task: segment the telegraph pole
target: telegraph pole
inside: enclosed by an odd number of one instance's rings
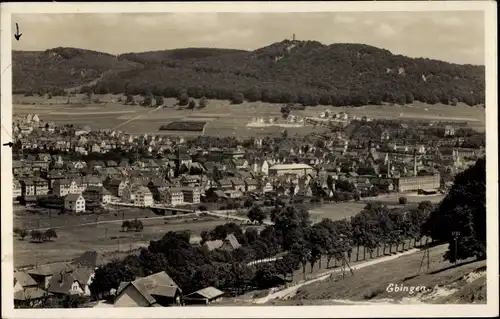
[[[419,268],[418,274],[420,274],[422,269],[423,263],[424,265],[424,260],[426,260],[427,267],[427,271],[429,271],[430,265],[430,257],[428,243],[428,238],[426,237],[423,254]]]
[[[454,239],[454,251],[455,261],[454,259],[455,267],[457,264],[457,259],[458,253],[457,248],[458,237],[460,236],[460,232],[458,231],[454,231],[453,230],[452,235]]]

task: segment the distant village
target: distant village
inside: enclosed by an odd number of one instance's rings
[[[69,214],[84,214],[105,210],[111,205],[124,205],[143,208],[180,207],[196,210],[206,210],[211,207],[245,207],[244,202],[250,199],[266,197],[277,198],[290,197],[313,201],[353,201],[382,194],[417,192],[423,195],[445,192],[452,183],[454,175],[466,169],[485,153],[484,147],[462,147],[463,138],[455,136],[455,128],[448,124],[443,130],[443,136],[436,138],[432,145],[409,143],[395,139],[387,129],[365,144],[361,138],[350,139],[345,129],[333,129],[331,133],[309,138],[288,138],[285,132],[278,142],[270,138],[254,138],[243,140],[232,140],[232,144],[209,138],[189,140],[179,137],[146,134],[134,135],[115,130],[93,130],[88,127],[76,127],[47,122],[34,113],[14,119],[13,127],[16,143],[13,148],[13,202],[34,207],[45,205]],[[15,274],[16,300],[41,297],[44,293],[90,295],[89,287],[97,261],[95,253],[88,252],[70,266],[72,272],[63,272],[43,266],[27,271],[18,270]],[[159,273],[123,284],[118,290],[123,291],[130,285],[147,287],[149,282],[159,282],[170,302],[175,303],[180,291],[169,283],[173,280],[165,273]],[[194,302],[213,300],[222,294],[217,289],[210,287],[192,294]],[[233,238],[228,238],[215,246],[239,247]],[[412,130],[402,123],[396,130]],[[125,157],[105,157],[114,154],[129,154]],[[145,293],[146,302],[150,302],[152,292]],[[368,119],[350,119],[359,123]]]
[[[347,126],[351,120],[360,120],[361,118],[357,116],[350,116],[346,113],[342,112],[338,113],[331,113],[327,111],[323,111],[318,114],[318,116],[307,116],[305,117],[288,114],[282,118],[274,117],[261,117],[253,118],[247,125],[247,127],[267,127],[271,126],[292,127],[302,127],[306,125],[318,125],[322,126],[335,125],[343,127]],[[372,119],[367,119],[365,120],[369,121]]]

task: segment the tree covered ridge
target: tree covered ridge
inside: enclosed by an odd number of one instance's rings
[[[276,103],[299,103],[311,106],[321,104],[338,106],[389,103],[410,103],[416,100],[432,104],[438,103],[451,104],[462,102],[471,105],[484,103],[485,87],[485,66],[461,65],[423,58],[410,58],[368,45],[340,43],[325,45],[315,41],[293,41],[285,40],[253,51],[201,48],[195,48],[124,54],[117,57],[106,55],[95,59],[95,52],[83,50],[81,54],[76,54],[74,49],[65,48],[64,56],[69,56],[68,65],[86,63],[102,73],[109,63],[108,69],[126,63],[139,64],[141,68],[123,68],[124,72],[109,74],[92,87],[97,93],[151,94],[177,98],[184,89],[193,98],[231,99],[236,94],[242,94],[246,100]],[[27,89],[26,81],[19,83],[19,65],[25,63],[18,58],[14,60],[14,89]],[[34,66],[40,69],[50,69],[54,67],[51,60]],[[31,88],[41,83],[36,79],[32,79]],[[60,73],[64,73],[66,69],[57,67]]]
[[[140,64],[130,61],[119,61],[116,56],[106,53],[82,49],[58,47],[42,51],[13,51],[12,56],[13,78],[13,93],[36,93],[40,94],[49,93],[53,95],[60,95],[64,94],[64,89],[80,86],[99,79],[104,73],[112,73],[135,68],[142,67]]]

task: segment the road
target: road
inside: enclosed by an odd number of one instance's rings
[[[57,229],[68,228],[84,226],[87,226],[103,224],[111,223],[109,224],[118,223],[122,223],[124,219],[116,219],[114,220],[110,220],[91,222],[79,224],[71,225],[57,226],[53,227],[41,228],[35,229],[42,231],[50,229]],[[178,215],[174,215],[170,216],[166,216],[150,217],[137,218],[137,220],[153,220],[160,219],[177,218],[180,216]],[[198,214],[196,213],[192,213],[188,214],[179,215],[182,216],[191,217],[198,216]]]
[[[319,281],[327,279],[333,273],[340,272],[342,269],[338,268],[326,272],[314,279],[309,280],[279,291],[270,294],[264,297],[252,300],[252,303],[259,304],[263,304],[268,302],[274,299],[279,299],[291,296],[295,294],[300,287]],[[383,257],[354,265],[351,268],[355,270],[370,266],[392,260],[400,257],[406,255],[412,254],[419,251],[419,249],[412,249],[405,252]]]
[[[164,216],[152,217],[148,217],[136,218],[139,220],[150,220],[175,218],[184,217],[194,217],[199,216],[202,214],[207,214],[207,215],[219,218],[227,218],[240,221],[249,222],[251,221],[247,218],[238,216],[223,214],[225,213],[216,213],[208,211],[202,212],[190,213],[179,215]],[[103,224],[111,224],[122,223],[124,219],[120,219],[108,220],[91,222],[71,225],[58,226],[52,227],[39,228],[35,230],[44,231],[50,229],[59,229],[76,227],[85,226],[89,226]],[[264,221],[264,225],[272,225],[273,223],[269,221]]]
[[[246,218],[246,217],[230,215],[222,213],[208,212],[209,211],[205,212],[209,215],[218,217],[223,218],[227,218],[235,220],[247,222],[251,222],[250,219]],[[274,223],[270,221],[266,220],[262,222],[265,225],[273,225]]]

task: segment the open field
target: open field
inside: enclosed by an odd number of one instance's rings
[[[409,295],[409,291],[401,292],[391,292],[386,289],[389,284],[393,284],[409,286],[424,286],[429,289],[434,289],[436,285],[442,288],[437,297],[431,301],[437,303],[441,302],[439,298],[444,298],[458,292],[460,288],[464,287],[472,282],[471,277],[463,279],[468,274],[477,270],[484,271],[486,261],[465,260],[456,267],[441,257],[447,249],[447,245],[440,245],[429,250],[430,256],[430,266],[428,271],[424,263],[423,271],[419,274],[419,270],[423,255],[423,251],[395,259],[378,265],[357,270],[354,276],[348,276],[343,280],[339,278],[329,279],[300,288],[293,300],[304,300],[304,305],[310,300],[326,300],[339,302],[343,300],[358,301],[364,301],[377,299],[384,300],[399,300],[411,303],[411,298],[416,298],[416,295]]]
[[[310,211],[311,220],[314,222],[319,222],[324,218],[328,218],[334,221],[352,217],[361,211],[365,207],[367,203],[374,202],[379,202],[386,205],[397,207],[408,206],[417,204],[423,201],[430,201],[433,203],[438,203],[446,196],[442,194],[434,195],[418,195],[415,193],[404,194],[392,193],[394,194],[382,195],[376,197],[366,198],[358,202],[325,203],[320,205],[314,206]],[[406,197],[408,201],[406,205],[399,205],[398,201],[400,197]]]
[[[367,204],[360,202],[344,202],[340,203],[327,203],[313,207],[310,211],[311,220],[316,221],[320,221],[324,218],[328,218],[334,221],[352,217],[361,211]]]
[[[419,195],[416,193],[406,193],[408,194],[403,193],[399,194],[400,193],[390,193],[392,194],[382,195],[375,197],[364,199],[365,202],[379,202],[384,204],[389,205],[393,204],[394,205],[398,204],[399,198],[402,197],[407,197],[407,204],[417,204],[424,201],[429,201],[432,203],[438,203],[442,201],[446,195],[445,194],[427,195]]]
[[[147,218],[159,217],[149,209],[145,209],[121,207],[118,210],[114,209],[109,213],[99,214],[83,214],[73,215],[69,214],[59,215],[57,210],[53,210],[49,213],[48,209],[43,210],[37,209],[41,214],[35,214],[27,212],[24,206],[15,205],[13,209],[14,215],[13,226],[26,229],[43,228],[73,227],[72,226],[90,223],[99,222],[111,221],[124,218],[124,219]]]
[[[258,102],[245,102],[239,105],[231,105],[229,101],[210,100],[207,108],[194,110],[180,109],[175,105],[175,99],[165,99],[165,108],[152,112],[152,108],[148,107],[124,105],[118,102],[119,96],[105,95],[98,98],[107,104],[66,104],[67,99],[54,97],[50,100],[38,97],[30,97],[14,96],[14,115],[22,115],[30,113],[37,113],[42,120],[48,120],[63,124],[88,125],[92,128],[112,128],[136,117],[136,119],[120,127],[123,131],[136,134],[143,133],[165,134],[158,130],[161,125],[177,120],[205,120],[208,122],[204,135],[234,136],[256,136],[279,135],[283,129],[279,127],[267,127],[259,128],[245,127],[253,117],[281,117],[280,108],[282,104],[273,104]],[[417,102],[410,106],[367,106],[354,108],[325,106],[309,107],[305,110],[291,112],[298,116],[317,116],[321,111],[328,110],[335,112],[345,112],[352,115],[376,118],[399,119],[423,119],[447,121],[467,121],[474,128],[484,130],[485,116],[485,109],[481,107],[471,107],[463,105],[449,106],[438,104],[430,106]],[[313,132],[322,132],[326,129],[307,125],[303,127],[291,127],[287,128],[289,135],[297,134],[301,135]],[[77,96],[75,101],[71,100],[70,103],[77,103],[81,100],[81,96]],[[182,135],[193,136],[190,132],[182,133]]]
[[[143,232],[122,232],[121,227],[121,221],[114,223],[104,223],[89,225],[75,225],[57,229],[58,238],[52,241],[41,243],[31,243],[29,236],[23,240],[14,237],[14,267],[39,263],[46,263],[69,260],[88,250],[94,250],[102,253],[118,251],[129,251],[148,245],[150,240],[157,240],[170,231],[190,230],[193,235],[198,235],[204,230],[210,230],[219,225],[224,224],[228,221],[214,217],[201,217],[196,220],[190,219],[178,220],[159,218],[143,219],[144,228]],[[134,218],[129,215],[124,218],[128,219]],[[57,216],[51,220],[57,220]]]

